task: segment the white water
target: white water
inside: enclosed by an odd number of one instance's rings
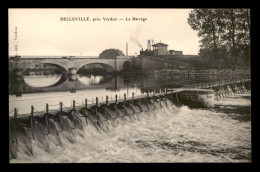
[[[76,143],[72,143],[62,138],[63,146],[56,146],[52,143],[49,152],[44,151],[36,141],[33,141],[33,146],[34,156],[30,157],[18,151],[18,158],[10,161],[12,163],[75,163],[106,162],[110,163],[117,162],[251,162],[251,121],[240,121],[229,117],[229,114],[212,110],[200,109],[191,109],[186,106],[178,107],[174,106],[168,107],[148,113],[137,114],[138,120],[128,122],[123,121],[116,127],[109,127],[109,131],[99,133],[95,128],[90,125],[86,127],[83,138],[78,134],[76,138]],[[241,106],[250,106],[252,100],[246,100],[242,98],[245,94],[233,96],[216,102],[219,105],[226,106],[235,104]]]

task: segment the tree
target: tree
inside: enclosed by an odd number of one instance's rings
[[[246,56],[250,56],[247,51],[250,46],[250,25],[249,10],[247,9],[232,9],[228,10],[223,10],[225,22],[225,31],[224,38],[227,42],[227,46],[228,44],[230,48],[230,53],[234,60],[234,68],[236,68],[239,60],[244,60],[248,59],[243,57]]]
[[[188,23],[191,27],[193,29],[198,31],[198,36],[203,38],[200,41],[201,45],[201,49],[206,49],[208,52],[210,56],[213,63],[217,62],[218,66],[219,65],[220,57],[223,57],[218,53],[220,53],[220,49],[222,49],[223,45],[222,35],[224,31],[223,24],[222,26],[223,20],[222,15],[221,11],[220,11],[216,9],[194,9],[196,10],[192,10],[190,14],[189,13]]]
[[[198,36],[201,37],[200,43],[201,43],[200,47],[204,52],[208,52],[203,56],[210,56],[206,58],[211,60],[213,63],[217,62],[219,68],[220,63],[222,67],[224,65],[231,59],[233,59],[232,63],[234,64],[234,68],[236,68],[237,64],[242,61],[246,64],[248,64],[250,57],[250,16],[249,9],[194,9],[189,13],[188,23],[194,30],[198,31]],[[228,57],[231,56],[232,58]]]
[[[99,54],[99,58],[115,58],[117,56],[124,56],[123,52],[118,49],[107,49],[103,51],[103,52]]]

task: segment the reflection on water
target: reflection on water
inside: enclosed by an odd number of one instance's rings
[[[91,75],[88,77],[89,76],[79,75],[77,77],[79,81],[86,85],[98,84],[102,83],[101,82],[104,78],[104,76],[97,76]]]
[[[72,94],[71,90],[99,90],[100,88],[114,91],[130,87],[138,87],[142,92],[146,92],[148,90],[153,91],[151,90],[159,91],[159,89],[170,88],[179,88],[190,82],[195,80],[200,83],[216,80],[223,79],[230,77],[226,75],[221,76],[219,75],[189,75],[160,75],[162,76],[152,75],[145,76],[137,75],[133,76],[109,75],[102,76],[96,75],[70,75],[55,74],[51,75],[29,75],[22,77],[10,78],[9,83],[9,94],[21,96],[22,94],[33,93],[59,92],[65,92],[70,91]]]
[[[33,87],[46,87],[51,86],[58,82],[61,78],[62,75],[61,74],[58,74],[54,75],[32,75],[24,76],[24,82]]]
[[[114,100],[116,94],[121,98],[123,98],[125,92],[127,97],[131,97],[133,92],[137,95],[144,93],[148,90],[158,92],[166,88],[178,88],[183,87],[186,83],[196,79],[200,82],[206,82],[210,80],[216,80],[220,78],[227,78],[231,76],[209,75],[190,75],[192,76],[184,75],[163,75],[159,76],[151,75],[146,76],[138,75],[133,76],[113,75],[98,76],[90,75],[85,76],[81,75],[65,75],[56,74],[52,75],[30,75],[22,77],[17,77],[9,78],[9,111],[11,111],[15,108],[19,108],[19,112],[29,112],[32,104],[37,109],[44,109],[46,103],[50,104],[57,104],[61,101],[69,106],[71,105],[72,100],[84,104],[86,98],[91,103],[95,102],[95,98],[98,97],[100,101],[104,101],[106,96],[109,96],[109,100]],[[56,106],[52,108],[59,108]]]

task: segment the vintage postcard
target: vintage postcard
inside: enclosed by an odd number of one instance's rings
[[[251,115],[250,20],[250,9],[217,9],[139,8],[63,8],[59,9],[37,8],[8,8],[9,80],[9,163],[143,163],[168,162],[172,163],[187,162],[251,162]]]

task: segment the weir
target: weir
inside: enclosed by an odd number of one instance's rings
[[[125,93],[123,99],[116,95],[114,100],[109,100],[108,96],[106,96],[106,100],[101,102],[97,97],[94,104],[93,100],[90,104],[86,98],[85,101],[85,105],[80,106],[76,106],[77,102],[73,101],[72,107],[65,107],[61,101],[60,104],[60,108],[56,110],[49,110],[50,105],[46,104],[46,108],[42,112],[36,111],[32,105],[30,114],[19,114],[18,110],[14,108],[14,116],[11,116],[9,120],[9,159],[13,159],[17,158],[18,152],[22,152],[30,156],[34,156],[33,142],[37,142],[44,150],[48,152],[51,144],[58,146],[63,146],[62,139],[64,138],[72,143],[76,143],[76,136],[84,137],[84,132],[86,129],[93,128],[98,132],[104,132],[108,131],[110,127],[115,127],[122,124],[140,119],[140,117],[146,114],[151,116],[155,115],[152,112],[168,108],[173,108],[176,106],[186,105],[192,108],[209,108],[214,106],[214,101],[235,94],[239,94],[247,92],[251,90],[251,86],[250,79],[239,79],[220,82],[211,82],[198,85],[191,84],[192,87],[188,88],[165,88],[163,92],[156,93],[154,89],[152,93],[148,91],[146,94],[138,95],[132,92],[132,97],[127,97]]]

